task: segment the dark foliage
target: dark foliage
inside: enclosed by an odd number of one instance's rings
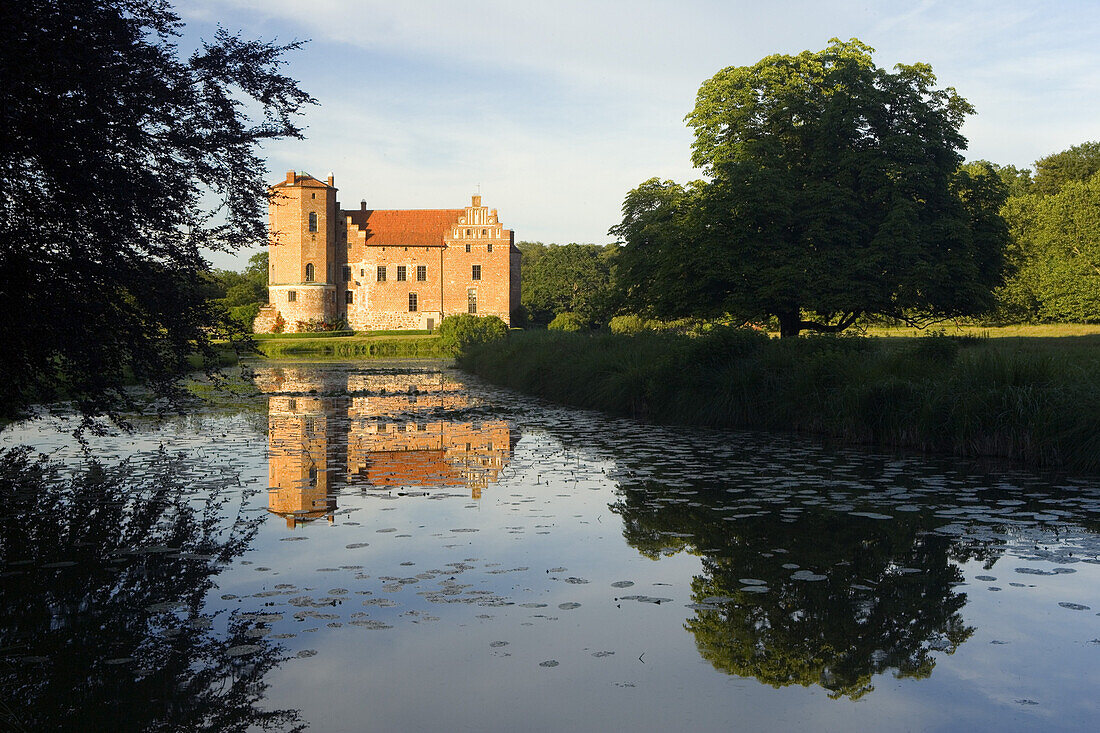
[[[671,423],[812,433],[851,443],[866,443],[972,456],[1004,456],[1037,465],[1091,473],[1100,470],[1100,393],[1095,386],[1100,376],[1094,340],[1055,339],[1028,349],[1009,339],[984,340],[937,337],[911,340],[826,336],[777,340],[748,329],[717,328],[696,337],[671,333],[640,333],[632,336],[544,331],[513,333],[506,341],[472,346],[458,357],[458,366],[494,382],[567,404]]]
[[[163,0],[100,0],[94,3],[27,0],[0,5],[0,310],[4,313],[6,357],[0,364],[0,418],[16,416],[31,403],[68,397],[87,415],[113,413],[126,400],[122,385],[129,381],[148,384],[169,395],[189,352],[212,356],[207,333],[218,317],[204,297],[202,248],[228,249],[265,242],[266,170],[256,151],[260,142],[287,136],[301,137],[292,117],[313,100],[280,71],[284,54],[301,44],[278,45],[246,40],[222,30],[184,61],[173,42],[182,23]]]

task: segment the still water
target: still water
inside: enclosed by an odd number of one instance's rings
[[[256,368],[257,391],[204,404],[183,420],[136,415],[133,433],[88,438],[87,454],[68,434],[65,420],[33,420],[0,433],[3,447],[27,444],[50,458],[39,464],[9,453],[2,463],[5,514],[0,525],[0,730],[287,730],[303,724],[316,731],[409,730],[541,731],[698,729],[924,731],[1096,730],[1100,723],[1100,481],[1034,475],[949,460],[832,449],[795,437],[655,426],[550,405],[485,386],[439,364],[267,364]]]

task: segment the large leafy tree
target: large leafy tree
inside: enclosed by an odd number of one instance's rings
[[[0,364],[0,418],[11,418],[33,402],[69,397],[87,414],[111,413],[126,399],[122,384],[135,380],[170,392],[188,353],[210,353],[208,334],[215,316],[204,297],[200,248],[227,249],[265,242],[266,170],[256,151],[262,141],[301,136],[293,116],[313,100],[280,70],[285,52],[299,47],[252,41],[222,31],[185,59],[174,44],[182,23],[165,0],[99,0],[84,2],[25,0],[0,6],[0,303],[7,354]]]
[[[918,319],[973,314],[989,308],[992,288],[1001,283],[1006,229],[997,212],[1005,196],[1004,184],[993,169],[960,169],[965,140],[958,130],[972,107],[951,88],[939,89],[928,64],[899,65],[889,72],[872,63],[871,49],[858,41],[834,41],[824,51],[770,56],[751,66],[726,68],[702,84],[688,122],[694,131],[693,160],[708,179],[683,189],[672,182],[648,181],[626,197],[622,223],[611,230],[627,242],[619,263],[628,301],[661,317],[733,313],[743,318],[776,317],[785,337],[805,329],[839,332],[867,313]]]

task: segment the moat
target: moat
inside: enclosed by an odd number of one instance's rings
[[[6,510],[0,533],[0,728],[18,730],[240,730],[308,726],[310,730],[663,730],[688,723],[695,729],[920,731],[1094,729],[1100,722],[1094,680],[1100,667],[1100,479],[1045,476],[956,460],[830,448],[793,436],[662,427],[552,405],[486,386],[439,363],[268,363],[255,365],[257,393],[217,397],[182,419],[134,415],[134,432],[89,437],[87,454],[69,434],[76,421],[41,418],[0,432],[0,448],[24,444],[50,458],[38,467],[9,453],[3,462]]]

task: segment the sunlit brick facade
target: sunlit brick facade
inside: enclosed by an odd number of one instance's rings
[[[495,211],[481,205],[481,196],[473,195],[471,205],[461,209],[385,210],[368,209],[365,201],[358,210],[341,210],[332,175],[323,182],[307,174],[288,171],[286,179],[273,187],[269,215],[270,246],[269,301],[253,324],[256,332],[303,330],[309,321],[333,321],[343,317],[353,330],[432,329],[448,314],[497,315],[510,325],[520,300],[520,253],[514,245],[514,233],[502,225]]]

